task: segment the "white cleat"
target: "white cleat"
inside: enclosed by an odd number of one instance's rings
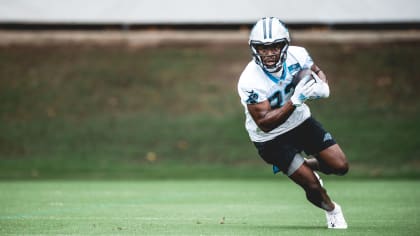
[[[330,212],[326,211],[327,224],[329,229],[347,229],[348,227],[347,222],[346,222],[340,206],[336,203],[334,202],[335,207],[333,211]]]
[[[326,211],[327,224],[329,229],[347,229],[348,226],[341,209],[341,206],[334,202],[333,202],[335,206],[334,210],[330,212]],[[320,177],[318,173],[314,171],[314,174],[318,180],[321,186],[323,187],[323,181]]]

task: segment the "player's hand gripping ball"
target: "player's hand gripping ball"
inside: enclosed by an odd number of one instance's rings
[[[327,98],[330,92],[328,84],[319,78],[318,75],[309,69],[303,69],[296,73],[292,81],[292,84],[295,89],[295,91],[291,99],[294,105],[299,106],[307,100],[312,100],[322,98]]]
[[[303,79],[307,79],[308,80],[304,83],[308,83],[311,80],[315,80],[315,82],[316,82],[315,78],[312,75],[312,70],[308,69],[303,69],[299,71],[294,75],[292,82],[294,88],[296,87],[299,82]],[[308,79],[305,77],[309,77]]]

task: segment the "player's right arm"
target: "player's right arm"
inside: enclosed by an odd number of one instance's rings
[[[255,102],[247,104],[247,108],[253,119],[257,125],[261,130],[265,132],[269,132],[285,122],[290,116],[292,114],[296,107],[302,105],[307,99],[311,97],[314,91],[314,86],[311,86],[316,82],[308,77],[307,76],[305,79],[301,80],[295,88],[295,90],[291,98],[284,104],[279,108],[272,108],[270,103],[267,99],[261,102]]]
[[[272,109],[268,100],[259,103],[251,104],[247,105],[248,110],[252,117],[255,122],[260,129],[265,132],[269,132],[285,122],[288,119],[295,109],[295,107],[290,100],[285,103],[282,107],[278,108]]]

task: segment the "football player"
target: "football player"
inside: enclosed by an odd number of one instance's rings
[[[325,73],[315,64],[305,48],[290,45],[290,38],[288,30],[282,21],[275,17],[265,17],[256,22],[250,33],[249,44],[253,58],[248,64],[241,75],[237,86],[246,117],[245,125],[250,137],[262,159],[273,166],[274,173],[282,172],[304,189],[307,199],[316,206],[325,210],[328,228],[339,229],[346,229],[347,225],[340,206],[329,197],[316,171],[328,174],[345,175],[348,170],[348,163],[345,155],[330,133],[325,130],[320,123],[313,118],[309,108],[304,101],[319,99],[328,97],[330,92]],[[309,73],[301,78],[297,76],[301,70],[309,70]],[[308,158],[302,157],[305,152]],[[296,82],[296,78],[301,80]]]

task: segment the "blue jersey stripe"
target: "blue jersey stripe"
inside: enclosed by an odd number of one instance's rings
[[[285,68],[286,64],[284,61],[283,65],[283,69],[282,74],[279,78],[277,78],[273,75],[264,69],[263,70],[264,72],[270,80],[271,80],[278,85],[279,81],[285,80],[286,74],[287,74]]]

